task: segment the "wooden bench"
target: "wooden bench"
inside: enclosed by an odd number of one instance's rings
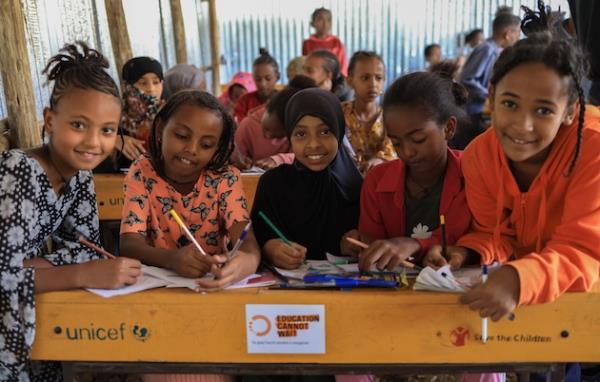
[[[95,174],[94,178],[100,221],[121,220],[121,213],[124,205],[123,184],[124,175],[120,174]],[[258,182],[260,175],[254,174],[243,174],[241,176],[245,194],[248,201],[248,205],[249,211],[252,207]]]
[[[464,372],[545,370],[555,372],[555,380],[560,380],[565,362],[600,362],[600,284],[591,293],[567,293],[553,303],[521,307],[515,310],[513,318],[488,323],[488,343],[481,343],[481,320],[477,313],[458,303],[458,294],[402,290],[304,291],[249,289],[200,294],[187,290],[158,289],[106,299],[81,290],[38,294],[36,298],[36,336],[31,355],[33,360],[61,360],[69,371],[124,372],[192,372],[244,374],[311,374]],[[251,354],[247,352],[246,333],[249,323],[245,314],[246,304],[323,304],[325,312],[325,354]],[[135,338],[135,325],[146,329],[144,338]],[[104,338],[90,337],[100,329]],[[110,340],[105,337],[111,329],[114,335]]]

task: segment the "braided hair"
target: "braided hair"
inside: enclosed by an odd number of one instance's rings
[[[587,60],[581,49],[570,40],[564,37],[561,26],[560,20],[556,20],[556,12],[553,16],[551,10],[540,0],[538,4],[538,12],[526,7],[522,7],[525,12],[521,25],[523,32],[527,35],[526,39],[521,40],[511,47],[505,49],[499,57],[494,66],[490,82],[494,87],[509,72],[518,66],[525,63],[538,62],[554,70],[563,78],[569,78],[567,92],[569,105],[579,101],[579,110],[577,134],[577,138],[574,155],[565,176],[571,175],[580,154],[583,138],[583,131],[585,115],[585,100],[581,82],[587,71]]]
[[[217,150],[209,162],[206,167],[208,170],[221,171],[229,159],[234,147],[234,137],[235,123],[233,119],[217,99],[209,93],[202,91],[185,89],[174,94],[158,112],[153,121],[148,140],[148,146],[150,159],[159,176],[165,176],[161,145],[160,140],[163,131],[168,121],[182,105],[191,105],[207,109],[214,113],[222,120],[223,128],[218,144]]]
[[[119,90],[115,82],[110,76],[106,70],[109,66],[107,59],[98,51],[89,47],[86,43],[79,41],[74,44],[67,44],[54,56],[50,59],[42,73],[47,75],[48,82],[54,81],[53,87],[50,99],[50,108],[53,109],[68,90],[74,87],[82,89],[91,89],[114,96],[120,100]]]

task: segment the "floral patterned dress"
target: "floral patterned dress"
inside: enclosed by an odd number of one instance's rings
[[[132,164],[124,183],[125,197],[125,205],[122,212],[121,233],[138,233],[144,236],[149,246],[166,249],[175,249],[189,244],[187,237],[167,211],[174,209],[181,217],[202,248],[209,254],[223,253],[228,231],[234,223],[250,220],[239,171],[229,165],[220,172],[206,170],[202,173],[191,192],[186,195],[181,195],[166,181],[157,174],[148,157],[144,156]]]
[[[82,234],[97,245],[99,240],[99,225],[94,186],[90,171],[80,171],[72,177],[60,195],[56,195],[45,172],[37,160],[18,150],[11,150],[0,154],[0,381],[62,381],[62,374],[57,363],[28,361],[31,348],[35,335],[34,269],[23,267],[24,260],[43,257],[56,266],[84,262],[99,258],[97,254],[77,242],[78,235]],[[44,243],[48,238],[52,239],[54,251],[46,254],[40,253]]]

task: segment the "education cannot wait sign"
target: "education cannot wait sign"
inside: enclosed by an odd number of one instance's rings
[[[251,354],[325,354],[325,312],[324,305],[295,305],[273,304],[246,304],[246,313],[247,352]]]

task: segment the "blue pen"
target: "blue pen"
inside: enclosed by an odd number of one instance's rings
[[[241,246],[249,231],[251,227],[252,222],[250,220],[247,225],[245,227],[240,235],[229,256],[228,261],[232,260],[235,256],[238,250]]]

